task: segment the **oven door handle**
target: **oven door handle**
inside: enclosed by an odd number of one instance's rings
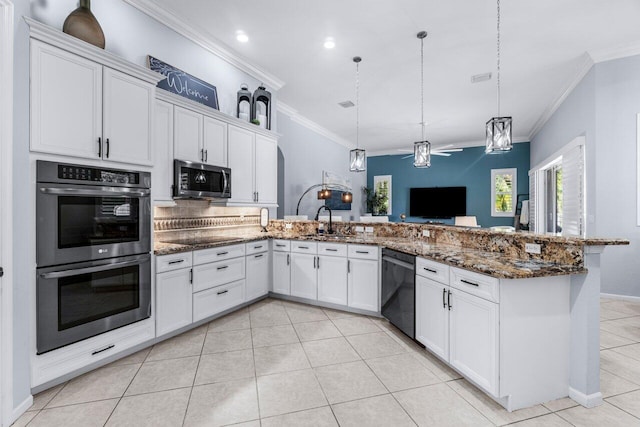
[[[102,187],[98,189],[87,189],[63,188],[41,187],[40,192],[47,194],[61,195],[94,196],[105,196],[109,197],[128,196],[133,196],[146,197],[150,195],[150,190],[146,189],[132,189],[125,187]]]
[[[122,268],[135,265],[139,265],[143,260],[136,260],[112,263],[108,263],[102,264],[95,266],[83,268],[66,270],[44,273],[40,274],[41,279],[54,279],[75,276],[75,275],[92,273],[114,268]]]

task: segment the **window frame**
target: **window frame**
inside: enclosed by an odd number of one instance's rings
[[[515,215],[517,200],[517,168],[506,168],[502,169],[491,169],[491,217],[514,217]],[[511,194],[511,198],[512,202],[510,211],[496,211],[496,196],[498,195],[496,191],[496,177],[501,175],[512,175]]]

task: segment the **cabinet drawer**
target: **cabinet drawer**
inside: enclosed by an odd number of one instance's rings
[[[197,292],[217,286],[225,284],[245,278],[245,258],[241,257],[197,266],[193,267],[193,291]]]
[[[317,242],[297,241],[293,241],[291,247],[292,252],[302,253],[306,253],[317,254]]]
[[[453,267],[450,271],[450,283],[452,287],[487,300],[495,302],[499,302],[499,279],[493,278],[488,276],[473,272]]]
[[[194,250],[193,263],[194,265],[198,265],[233,258],[240,257],[245,255],[245,247],[244,243],[239,245],[225,246],[195,251]]]
[[[291,249],[291,241],[287,240],[278,239],[274,239],[273,242],[273,249],[274,251],[283,252],[289,252]]]
[[[268,240],[259,240],[261,241],[250,242],[245,244],[245,249],[246,255],[250,255],[263,252],[268,251],[269,247],[269,243]]]
[[[192,265],[192,251],[168,255],[156,256],[156,273],[159,273],[176,270],[184,268],[190,268]]]
[[[416,274],[433,280],[447,285],[449,284],[449,266],[433,261],[418,257],[416,260]]]
[[[353,245],[349,244],[348,247],[348,258],[365,259],[373,259],[377,260],[379,257],[379,249],[377,246],[369,245]]]
[[[338,256],[347,257],[347,245],[343,244],[335,243],[318,243],[318,254],[321,255],[334,256]]]
[[[193,294],[193,321],[195,322],[206,318],[243,303],[244,299],[245,281],[241,280],[232,283],[199,292]]]

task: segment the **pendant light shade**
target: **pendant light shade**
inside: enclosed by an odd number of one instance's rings
[[[350,150],[350,171],[355,172],[362,172],[366,171],[366,154],[365,150],[359,148],[359,64],[362,60],[362,57],[355,56],[352,61],[356,64],[356,149]]]
[[[430,167],[430,158],[431,144],[427,141],[414,142],[414,161],[413,165],[417,168],[426,168]]]
[[[430,164],[431,146],[430,142],[425,139],[424,101],[424,40],[427,36],[427,31],[421,31],[417,34],[417,38],[421,40],[421,124],[421,130],[422,140],[414,143],[414,160],[413,165],[417,168],[429,168]]]
[[[512,117],[494,117],[486,123],[486,153],[497,153],[512,150]]]
[[[351,192],[343,192],[341,197],[341,201],[344,203],[351,203],[353,199],[353,196]]]
[[[497,116],[486,122],[486,153],[498,153],[510,151],[513,145],[512,134],[512,117],[500,117],[500,100],[501,96],[500,89],[500,22],[500,0],[497,0],[497,54],[496,58],[497,68],[496,80],[497,90]]]

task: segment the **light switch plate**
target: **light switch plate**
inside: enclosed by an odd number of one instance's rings
[[[372,227],[365,227],[365,232],[368,233],[372,233],[374,232],[374,228]]]
[[[356,225],[355,230],[357,233],[361,233],[364,232],[364,227],[362,226],[357,226]]]
[[[425,237],[430,237],[430,231],[428,230],[423,230],[422,232],[422,236]]]
[[[292,223],[286,223],[285,225],[285,229],[290,230],[293,228],[293,227]]]
[[[541,244],[527,243],[525,245],[525,250],[527,253],[534,254],[541,254]]]

